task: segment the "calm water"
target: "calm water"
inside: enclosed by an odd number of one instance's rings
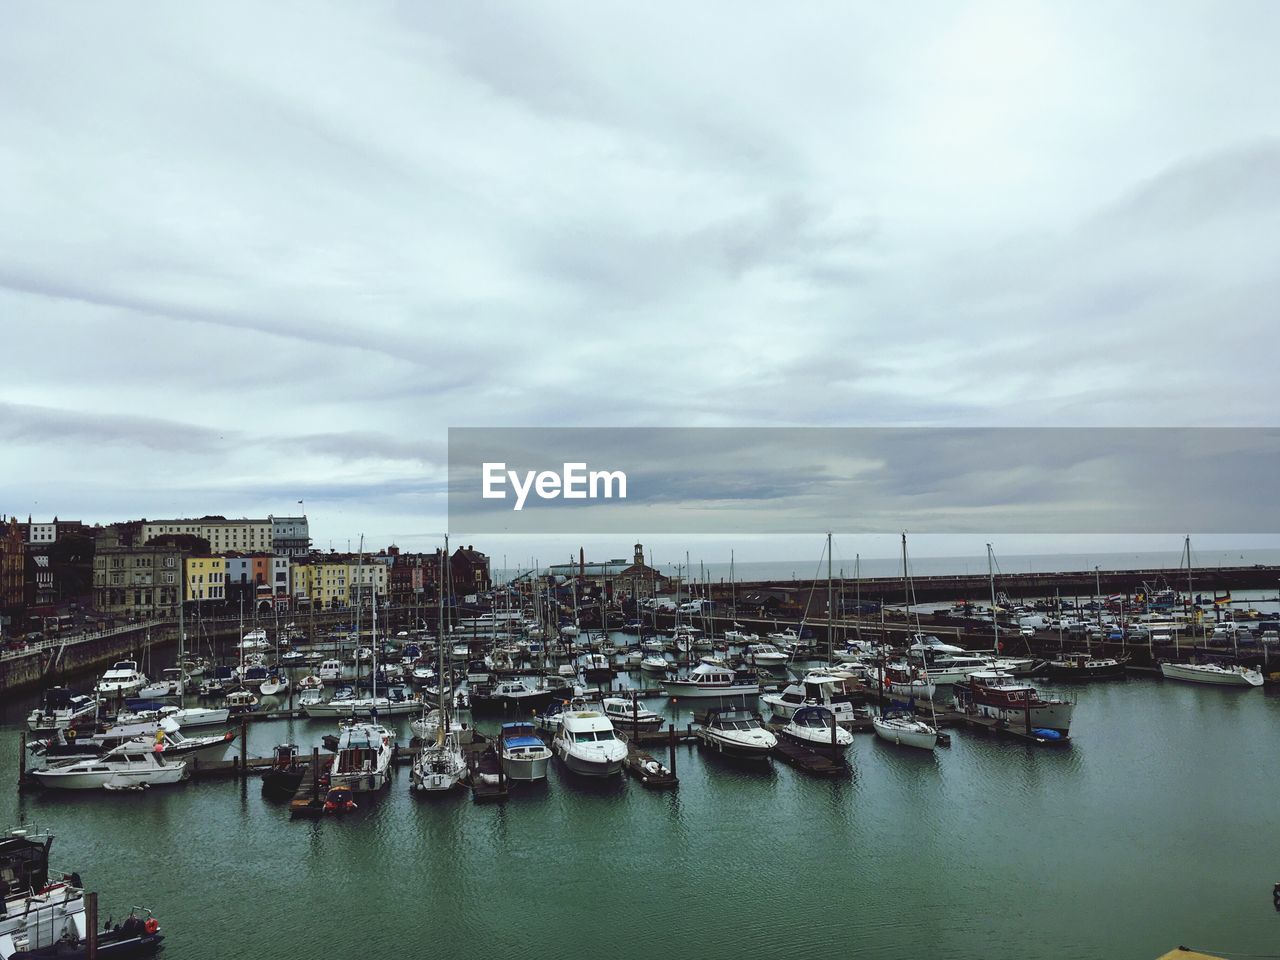
[[[79,869],[108,909],[153,906],[166,929],[168,958],[384,957],[502,951],[523,958],[788,957],[1147,958],[1180,943],[1204,948],[1273,954],[1280,927],[1268,895],[1276,874],[1272,732],[1280,721],[1280,698],[1258,691],[1240,693],[1137,679],[1079,689],[1073,746],[1049,750],[960,730],[936,755],[900,749],[860,734],[852,750],[854,778],[838,784],[809,779],[784,766],[743,767],[680,746],[677,793],[649,793],[633,781],[585,783],[553,767],[549,783],[521,790],[504,806],[475,806],[465,792],[429,802],[410,795],[404,767],[388,792],[343,820],[291,822],[285,808],[262,800],[259,782],[208,782],[129,796],[0,790],[0,824],[32,819],[56,832],[55,860],[63,869]],[[309,747],[331,728],[320,721],[278,721],[251,726],[251,754],[288,739]],[[0,750],[3,783],[14,780],[22,702],[5,703]]]

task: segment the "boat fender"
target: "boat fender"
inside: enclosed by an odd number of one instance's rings
[[[158,920],[153,917],[147,919],[144,925],[145,934],[152,935],[157,933],[159,929],[159,925]]]

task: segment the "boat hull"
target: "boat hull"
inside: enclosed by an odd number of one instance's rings
[[[928,750],[932,750],[936,748],[938,737],[937,731],[917,730],[885,722],[878,718],[874,718],[873,725],[876,735],[885,741],[899,745]]]
[[[109,782],[118,786],[140,784],[151,786],[175,784],[181,782],[186,773],[185,764],[179,763],[160,769],[150,769],[133,771],[118,769],[96,772],[63,773],[58,771],[44,770],[32,771],[32,775],[41,786],[57,789],[76,790],[100,790]]]
[[[661,681],[660,684],[668,697],[709,699],[747,697],[756,696],[760,693],[759,684],[735,684],[717,687],[696,684],[685,681]]]
[[[606,778],[620,774],[623,770],[626,757],[610,758],[586,757],[566,749],[561,744],[557,744],[556,752],[567,769],[576,774],[587,777]]]
[[[1166,678],[1207,685],[1244,689],[1261,686],[1263,681],[1262,675],[1258,671],[1250,670],[1242,673],[1234,671],[1206,671],[1194,669],[1195,665],[1165,662],[1161,664],[1161,674]]]
[[[549,755],[535,758],[503,756],[502,762],[505,775],[511,780],[528,782],[546,779],[550,759]]]
[[[742,741],[719,736],[713,731],[703,729],[699,731],[700,742],[704,745],[722,755],[740,759],[765,760],[769,758],[776,743]]]

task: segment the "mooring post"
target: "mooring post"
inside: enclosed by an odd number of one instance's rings
[[[675,777],[676,771],[676,735],[674,721],[669,725],[669,765],[672,776]]]
[[[19,790],[25,784],[26,778],[26,744],[25,735],[19,730],[19,773],[18,782]]]
[[[838,741],[838,722],[833,712],[831,717],[832,731],[831,737],[832,757],[834,763],[839,764],[841,758]]]
[[[240,722],[240,776],[247,776],[247,719],[242,715]]]
[[[312,798],[313,802],[319,800],[319,781],[320,777],[319,768],[319,746],[313,746],[312,753],[311,767],[312,781]]]
[[[98,953],[98,913],[97,892],[90,892],[85,895],[86,949],[85,960],[96,960]]]

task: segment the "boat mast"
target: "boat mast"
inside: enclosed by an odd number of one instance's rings
[[[998,616],[996,608],[996,596],[994,580],[994,565],[992,544],[986,543],[987,551],[993,627],[994,632],[993,651],[998,657],[1000,650]]]
[[[860,554],[855,554],[856,603],[857,607],[855,625],[856,637],[860,643],[861,637],[860,629],[862,613],[861,602],[860,558]]]
[[[1099,566],[1095,565],[1095,600],[1097,616],[1096,621],[1099,636],[1101,637],[1102,629],[1102,603],[1100,591],[1100,570]],[[1090,657],[1092,656],[1091,645],[1091,640],[1086,630],[1086,642],[1087,652]]]
[[[440,561],[438,600],[438,629],[437,684],[440,718],[437,727],[437,746],[442,745],[450,717],[448,704],[452,702],[452,682],[447,697],[445,692],[444,657],[445,629],[444,608],[447,585],[447,572],[451,569],[448,560],[448,536],[446,533]]]
[[[826,547],[827,557],[827,633],[828,661],[832,661],[834,654],[834,618],[832,584],[832,533],[828,530]]]
[[[184,664],[185,658],[185,630],[184,607],[185,579],[185,562],[180,562],[178,597],[179,606],[178,625],[178,663],[179,685],[179,709],[185,709],[185,699],[186,677]],[[182,561],[181,553],[178,560]]]

